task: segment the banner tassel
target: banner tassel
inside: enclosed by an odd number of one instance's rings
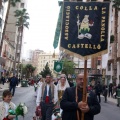
[[[55,58],[55,50],[54,48],[54,52],[52,57]]]

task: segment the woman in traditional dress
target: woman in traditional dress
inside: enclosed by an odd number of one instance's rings
[[[56,120],[60,119],[62,111],[62,109],[60,109],[60,105],[59,105],[62,98],[64,92],[67,87],[70,87],[66,76],[65,74],[61,74],[60,76],[60,80],[59,80],[57,85],[58,93],[58,105],[56,106],[55,107],[53,111],[54,114],[52,116],[52,120]]]

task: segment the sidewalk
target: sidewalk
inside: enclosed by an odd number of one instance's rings
[[[2,84],[0,84],[0,92],[5,90],[9,89],[9,83],[5,83],[4,85]]]
[[[9,90],[9,83],[5,83],[4,85],[0,84],[0,101],[2,98],[2,94],[4,90]],[[21,84],[17,85],[19,86],[15,86],[17,87],[21,87]]]
[[[9,88],[9,83],[5,83],[4,85],[2,84],[0,84],[0,92],[6,90],[10,89]],[[19,85],[15,87],[21,87],[21,84],[17,84]]]
[[[113,103],[117,104],[117,99],[109,97],[107,98],[109,102],[113,102]]]
[[[113,104],[117,104],[117,99],[111,97],[107,97],[107,101],[110,102],[115,103]],[[100,96],[103,97],[105,96]]]

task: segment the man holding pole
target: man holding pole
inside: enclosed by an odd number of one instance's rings
[[[100,113],[101,108],[99,103],[97,99],[95,94],[92,92],[89,93],[86,97],[86,102],[82,102],[83,100],[83,92],[84,94],[83,90],[84,74],[78,74],[77,78],[76,79],[76,87],[67,88],[64,93],[60,104],[62,109],[63,109],[63,111],[62,120],[81,120],[83,119],[82,115],[84,112],[84,120],[94,120],[94,115],[98,114],[99,113]]]

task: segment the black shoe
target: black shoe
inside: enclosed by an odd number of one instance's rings
[[[117,104],[117,107],[119,107],[119,104]]]

